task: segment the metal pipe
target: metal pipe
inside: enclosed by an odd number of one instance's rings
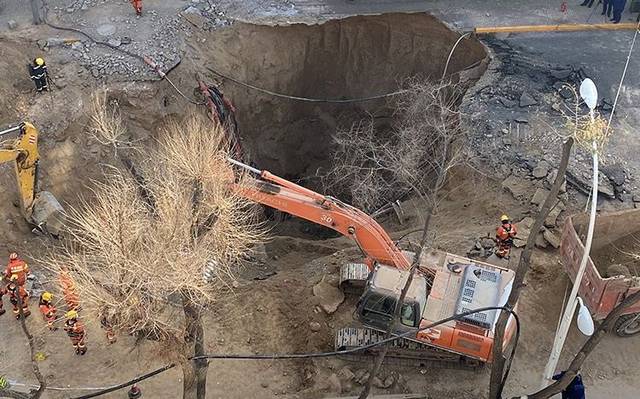
[[[262,171],[258,169],[252,167],[234,159],[229,157],[227,157],[227,161],[236,166],[240,167],[249,171],[255,174],[260,175],[262,174]]]
[[[467,36],[471,35],[472,32],[468,32],[463,34],[462,34],[455,43],[450,52],[445,65],[441,80],[444,80],[445,77],[447,72],[450,61],[455,50],[460,42]]]
[[[16,131],[21,129],[21,126],[17,126],[1,131],[0,132],[0,136],[2,136]]]

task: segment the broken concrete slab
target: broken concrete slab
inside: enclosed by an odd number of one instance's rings
[[[515,175],[511,175],[505,179],[502,183],[502,187],[513,195],[517,199],[521,199],[526,197],[528,193],[529,187],[523,183],[523,179]]]
[[[500,103],[506,107],[507,108],[511,108],[515,107],[518,103],[515,101],[502,97],[500,98],[499,99]]]
[[[590,195],[591,191],[591,170],[579,166],[571,165],[570,166],[567,171],[567,182],[585,195]],[[610,199],[615,199],[615,192],[612,182],[603,173],[599,173],[598,192]]]
[[[519,100],[519,106],[523,108],[531,106],[538,104],[537,100],[530,94],[525,91],[526,92],[523,92]]]
[[[546,241],[552,246],[556,249],[560,247],[560,237],[556,234],[549,230],[545,229],[543,233],[543,236]]]
[[[549,243],[544,239],[543,234],[540,234],[540,233],[536,236],[535,245],[538,248],[544,249],[548,247]]]
[[[317,297],[319,306],[328,314],[332,314],[335,313],[339,305],[344,301],[345,297],[343,292],[338,288],[332,285],[327,282],[324,279],[314,286],[312,290],[315,297]]]
[[[7,23],[9,29],[11,30],[15,30],[17,27],[17,22],[14,20],[8,20]]]
[[[541,160],[532,171],[532,174],[535,178],[540,179],[545,178],[548,174],[551,167],[550,167],[549,163],[544,160]]]
[[[560,202],[554,207],[553,207],[545,219],[544,224],[545,227],[556,227],[557,225],[557,221],[560,214],[564,209],[564,205]]]
[[[547,197],[549,195],[550,191],[540,187],[541,188],[537,188],[537,189],[533,196],[531,200],[531,203],[535,205],[539,205],[543,203]]]
[[[534,222],[533,218],[527,217],[520,221],[516,223],[517,233],[518,231],[517,237],[514,241],[514,245],[517,249],[525,246],[531,232],[531,228]]]
[[[606,165],[601,168],[603,174],[608,177],[615,186],[620,186],[624,185],[626,178],[626,172],[624,168],[619,165]]]

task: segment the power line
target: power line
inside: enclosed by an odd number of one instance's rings
[[[210,354],[190,358],[191,361],[202,360],[211,360],[215,359],[222,360],[285,360],[319,358],[323,358],[351,354],[389,343],[401,338],[407,337],[421,331],[455,320],[477,313],[492,310],[499,310],[508,312],[513,316],[516,323],[516,330],[514,338],[514,344],[511,351],[510,359],[514,358],[517,348],[521,330],[519,317],[513,310],[505,306],[497,306],[495,307],[485,307],[462,313],[441,320],[415,330],[411,330],[371,344],[354,348],[338,351],[294,354]],[[72,398],[73,399],[87,399],[99,396],[127,387],[154,376],[175,367],[175,364],[171,364],[135,378],[129,381],[109,387],[100,391]],[[511,366],[511,361],[509,361],[501,383],[501,391],[507,381]]]
[[[239,85],[257,91],[273,96],[292,100],[316,103],[346,103],[363,102],[386,98],[406,93],[410,90],[405,89],[396,91],[389,93],[360,98],[344,99],[326,99],[312,98],[288,95],[269,90],[241,81],[226,75],[208,66],[207,69],[216,75]]]

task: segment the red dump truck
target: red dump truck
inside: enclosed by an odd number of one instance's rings
[[[602,320],[627,296],[640,289],[640,209],[604,213],[597,216],[591,252],[579,290],[579,294],[590,311],[595,320]],[[588,222],[588,214],[579,214],[566,218],[564,225],[561,246],[561,254],[564,268],[573,282],[574,281],[584,252],[584,243]],[[618,336],[625,337],[640,333],[640,302],[627,308],[617,321],[614,330]]]

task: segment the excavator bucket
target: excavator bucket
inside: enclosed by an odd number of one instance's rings
[[[64,212],[62,207],[53,194],[47,191],[39,191],[36,195],[33,203],[31,217],[31,222],[37,226],[41,230],[49,233],[55,236],[59,235],[62,229],[64,221]]]

